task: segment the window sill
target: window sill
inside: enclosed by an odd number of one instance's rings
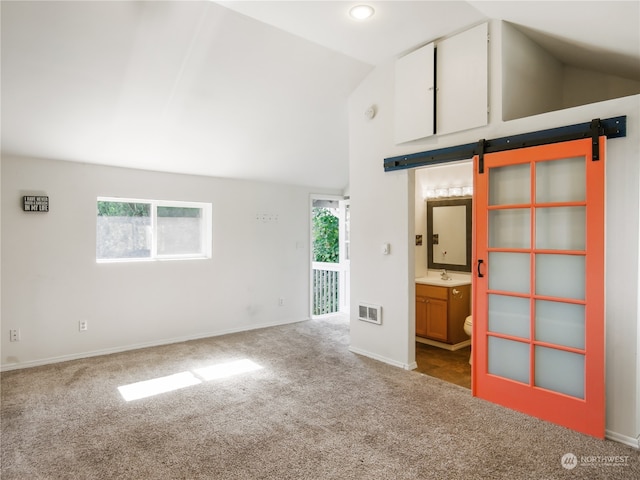
[[[208,260],[212,258],[210,255],[204,255],[200,256],[164,256],[152,258],[128,258],[106,259],[96,259],[96,263],[100,264],[121,263],[147,263],[154,262],[175,261],[184,260],[182,261],[195,260]]]

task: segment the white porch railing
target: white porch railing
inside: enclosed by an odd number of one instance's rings
[[[339,283],[340,275],[340,264],[336,263],[312,262],[313,277],[312,280],[312,288],[313,302],[312,315],[322,315],[339,312],[340,308],[340,293]]]

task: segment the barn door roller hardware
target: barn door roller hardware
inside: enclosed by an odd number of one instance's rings
[[[481,139],[478,143],[478,148],[477,146],[478,151],[477,155],[479,156],[479,161],[478,165],[479,171],[480,173],[484,173],[484,156],[486,147],[486,143],[487,143],[485,139]]]
[[[479,155],[479,173],[484,173],[484,155],[489,153],[562,142],[586,138],[592,138],[593,154],[593,161],[599,160],[599,137],[604,135],[608,138],[618,138],[626,136],[626,115],[602,120],[594,119],[590,122],[527,133],[487,140],[482,140],[472,143],[384,159],[384,166],[385,172],[470,159],[475,155]]]
[[[599,161],[599,140],[600,136],[604,135],[604,128],[601,123],[600,119],[592,119],[590,126],[592,142],[592,161]]]

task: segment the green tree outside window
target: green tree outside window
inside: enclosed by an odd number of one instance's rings
[[[339,262],[339,219],[328,208],[313,208],[313,255],[314,261],[319,262],[335,263]]]

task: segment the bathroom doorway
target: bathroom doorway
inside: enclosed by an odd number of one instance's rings
[[[465,318],[471,313],[471,274],[467,267],[466,248],[459,252],[455,244],[465,245],[467,237],[471,235],[469,226],[457,224],[454,218],[462,215],[463,221],[471,215],[465,207],[454,208],[472,200],[473,164],[471,159],[464,161],[415,169],[415,233],[414,276],[416,280],[416,338],[415,351],[417,371],[466,388],[471,389],[471,339],[464,331]],[[445,225],[433,224],[434,211]],[[453,205],[452,209],[434,209],[434,205]],[[456,260],[462,254],[463,260]]]

